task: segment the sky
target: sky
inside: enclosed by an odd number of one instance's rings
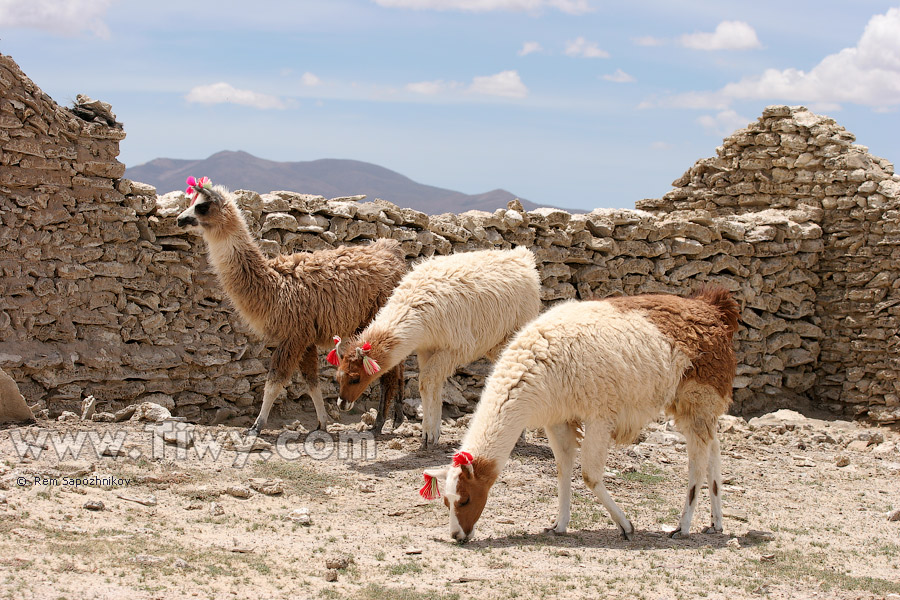
[[[272,161],[299,161],[334,158],[370,161],[422,183],[474,194],[502,188],[534,202],[572,208],[632,208],[640,198],[660,198],[697,159],[713,156],[726,135],[756,120],[768,104],[802,105],[838,121],[875,155],[900,161],[900,3],[874,0],[824,1],[632,0],[315,0],[235,2],[230,0],[0,0],[0,52],[11,56],[35,83],[61,105],[70,105],[78,93],[110,103],[126,132],[118,159],[130,167],[158,158],[201,159],[221,150],[241,150]]]

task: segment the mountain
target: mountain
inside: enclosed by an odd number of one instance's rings
[[[373,164],[354,160],[326,159],[303,162],[276,162],[258,158],[245,152],[222,151],[202,160],[182,160],[159,158],[144,164],[126,169],[125,178],[155,186],[160,194],[184,189],[187,176],[208,176],[214,183],[223,185],[232,190],[245,189],[265,193],[275,190],[284,190],[321,195],[327,198],[365,194],[368,200],[379,198],[430,214],[449,212],[459,213],[471,210],[493,211],[504,207],[517,196],[505,190],[499,189],[476,195],[469,195],[459,192],[418,183],[398,173]],[[522,199],[523,206],[527,211],[542,206]]]

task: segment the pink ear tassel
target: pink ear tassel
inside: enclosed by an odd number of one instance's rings
[[[205,187],[209,187],[212,181],[207,177],[202,177],[198,180],[192,176],[188,176],[186,180],[187,188],[185,194],[191,196],[192,200],[191,205],[195,202],[199,193],[199,189]]]
[[[470,465],[473,461],[473,457],[469,452],[461,451],[454,454],[452,463],[453,467],[457,467],[465,465]]]
[[[381,369],[378,363],[373,359],[367,356],[364,356],[362,361],[364,370],[366,374],[371,375],[378,373]]]
[[[340,362],[339,358],[337,354],[337,347],[341,342],[341,338],[338,336],[334,336],[333,340],[335,343],[335,348],[331,350],[328,354],[326,358],[327,362],[334,366],[339,366]]]
[[[424,485],[420,488],[419,493],[425,500],[432,500],[440,498],[440,492],[438,486],[437,478],[427,474],[423,474],[425,481]]]

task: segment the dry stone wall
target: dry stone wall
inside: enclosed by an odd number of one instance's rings
[[[538,258],[544,303],[648,292],[686,293],[710,282],[732,289],[741,306],[744,325],[737,336],[739,362],[734,411],[748,412],[811,400],[835,409],[892,419],[893,383],[897,367],[891,360],[894,278],[892,243],[896,178],[890,165],[851,145],[852,137],[832,122],[796,109],[769,108],[759,123],[728,138],[716,158],[698,162],[665,198],[641,203],[642,210],[600,209],[581,216],[550,208],[527,212],[515,203],[503,210],[431,216],[384,201],[358,202],[359,198],[330,199],[291,192],[236,192],[251,228],[268,254],[362,244],[383,236],[400,240],[409,260],[482,248],[531,247]],[[256,412],[270,352],[249,334],[222,293],[207,264],[202,240],[178,229],[173,220],[188,201],[180,191],[159,197],[151,187],[121,179],[124,168],[116,159],[123,130],[99,117],[92,123],[55,104],[27,79],[9,57],[0,56],[0,217],[3,227],[0,237],[0,366],[14,377],[25,397],[56,412],[75,407],[85,395],[95,395],[103,411],[142,401],[155,401],[192,420],[237,423]],[[490,367],[483,361],[460,369],[444,392],[449,411],[471,410]],[[815,181],[821,169],[846,174],[837,197]],[[795,175],[782,195],[773,188],[777,168]],[[406,396],[417,396],[415,360],[410,358]],[[786,144],[760,135],[795,126]],[[322,360],[325,397],[334,397],[331,372]],[[811,177],[808,196],[798,197],[800,180]],[[872,313],[856,332],[851,317],[862,319],[869,305]],[[812,126],[824,142],[810,149]],[[856,154],[865,162],[863,180],[856,171]],[[294,384],[287,397],[298,398],[304,389]],[[850,293],[883,290],[860,299]],[[838,210],[852,198],[854,207]],[[755,196],[771,197],[768,206]]]

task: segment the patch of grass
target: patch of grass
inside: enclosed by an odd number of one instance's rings
[[[621,473],[620,476],[627,481],[640,483],[648,485],[654,485],[665,481],[666,477],[662,469],[654,465],[643,465],[641,470],[637,470],[632,472]]]
[[[434,591],[422,592],[409,588],[386,587],[379,584],[370,584],[352,595],[354,599],[369,600],[459,600],[461,594],[454,592],[450,593],[441,591],[441,592]]]
[[[396,564],[389,567],[389,573],[392,575],[399,575],[407,573],[421,573],[423,569],[421,565],[417,562],[412,560],[407,560],[407,561]]]
[[[349,485],[347,479],[338,475],[320,473],[296,461],[270,460],[264,462],[258,462],[252,465],[252,476],[260,478],[277,478],[283,481],[287,492],[299,493],[311,496],[319,496],[329,487]]]
[[[845,591],[862,591],[881,596],[893,593],[900,593],[900,583],[880,578],[867,576],[855,576],[831,566],[826,566],[826,555],[819,553],[812,554],[796,550],[789,552],[777,552],[773,561],[750,560],[740,570],[753,577],[765,580],[777,580],[786,584],[796,583],[798,579],[805,579],[817,585],[822,591],[827,592],[835,589]]]

